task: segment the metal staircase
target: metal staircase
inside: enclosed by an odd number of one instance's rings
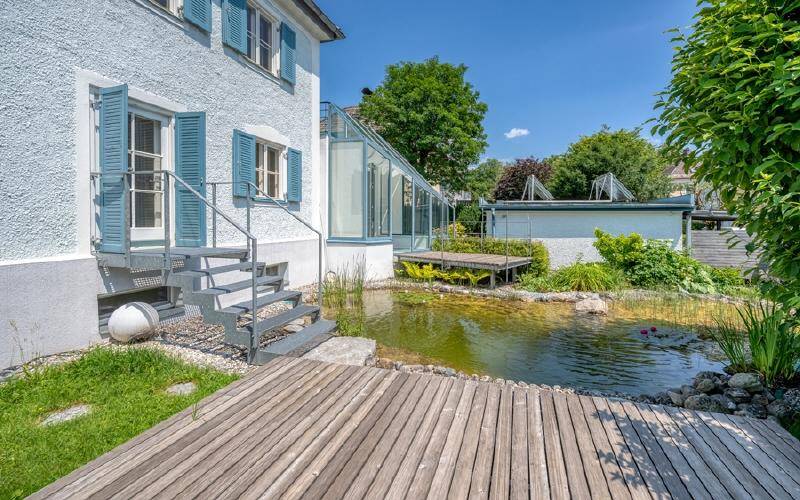
[[[336,330],[336,323],[321,318],[322,291],[322,233],[278,203],[284,211],[318,235],[319,248],[317,305],[303,304],[301,291],[284,290],[284,277],[266,274],[266,263],[257,259],[257,240],[250,230],[250,203],[247,204],[247,227],[243,228],[216,206],[216,189],[218,184],[233,184],[229,182],[208,183],[212,188],[212,202],[171,171],[136,172],[115,175],[161,175],[164,183],[164,249],[131,250],[129,228],[125,231],[125,254],[97,254],[98,260],[111,267],[145,267],[155,265],[162,268],[164,285],[181,288],[183,305],[197,305],[205,322],[224,326],[226,343],[246,348],[248,363],[263,364],[279,355],[301,355],[331,337]],[[212,210],[213,247],[172,247],[169,226],[170,214],[170,179],[183,195],[190,194]],[[221,217],[247,237],[247,248],[232,248],[216,247],[217,216]],[[304,318],[310,318],[310,323],[293,332],[285,334],[282,329],[291,323]],[[289,308],[271,315],[264,314],[265,309],[279,303],[286,303]],[[251,183],[246,182],[248,193],[257,193],[267,198],[271,197]],[[220,265],[201,266],[210,259],[224,262]],[[184,261],[184,267],[175,269],[175,261]],[[99,178],[102,174],[94,173],[93,177]],[[235,281],[229,282],[231,276],[236,276]]]

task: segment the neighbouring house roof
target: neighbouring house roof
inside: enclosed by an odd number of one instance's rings
[[[481,210],[490,210],[549,211],[644,211],[657,210],[691,212],[695,207],[693,194],[657,199],[645,202],[613,202],[605,200],[546,200],[524,201],[500,201],[481,205]]]
[[[334,23],[321,9],[313,0],[294,0],[295,5],[309,17],[324,32],[330,37],[326,40],[322,42],[344,39],[345,35],[339,26]]]
[[[695,167],[687,167],[683,161],[681,161],[676,164],[669,165],[663,169],[664,174],[668,176],[674,184],[687,182],[691,180],[691,176],[695,169]]]

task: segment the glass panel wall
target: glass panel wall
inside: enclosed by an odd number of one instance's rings
[[[364,208],[363,191],[363,161],[364,143],[360,141],[351,142],[335,142],[331,143],[330,174],[330,235],[334,237],[355,238],[363,238],[363,213]]]
[[[412,204],[411,179],[405,176],[399,168],[393,168],[391,182],[392,230],[392,237],[395,250],[411,250],[411,214]]]
[[[430,211],[430,200],[431,196],[428,192],[421,189],[415,189],[414,236],[414,249],[425,249],[429,247]]]
[[[390,163],[388,159],[370,145],[367,154],[367,168],[368,218],[367,223],[368,237],[390,237],[389,221],[390,187]]]

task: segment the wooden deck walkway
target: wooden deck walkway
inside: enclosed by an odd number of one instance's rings
[[[90,463],[32,496],[64,498],[193,498],[524,498],[800,498],[800,442],[771,422],[492,384],[421,374],[345,366],[291,358],[279,358],[246,377]]]
[[[425,251],[423,252],[413,252],[396,254],[399,261],[436,264],[444,268],[457,267],[488,270],[492,272],[490,284],[491,289],[495,287],[496,277],[496,272],[508,270],[515,276],[518,268],[526,266],[532,262],[532,258],[489,254],[462,253],[435,251]]]

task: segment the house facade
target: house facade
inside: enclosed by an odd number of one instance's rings
[[[298,286],[317,281],[318,236],[297,220],[323,228],[324,166],[320,156],[319,44],[343,37],[342,33],[311,0],[89,0],[73,2],[26,2],[11,0],[0,6],[3,69],[0,84],[3,119],[0,128],[0,220],[0,368],[39,356],[82,347],[101,340],[98,324],[103,303],[128,292],[163,289],[159,266],[139,267],[129,257],[166,241],[175,247],[245,246],[249,241],[223,214],[257,238],[259,260],[283,273],[286,284]],[[202,195],[219,209],[213,210],[192,192]],[[147,301],[153,297],[144,293],[130,296]],[[254,185],[249,197],[244,182]]]

